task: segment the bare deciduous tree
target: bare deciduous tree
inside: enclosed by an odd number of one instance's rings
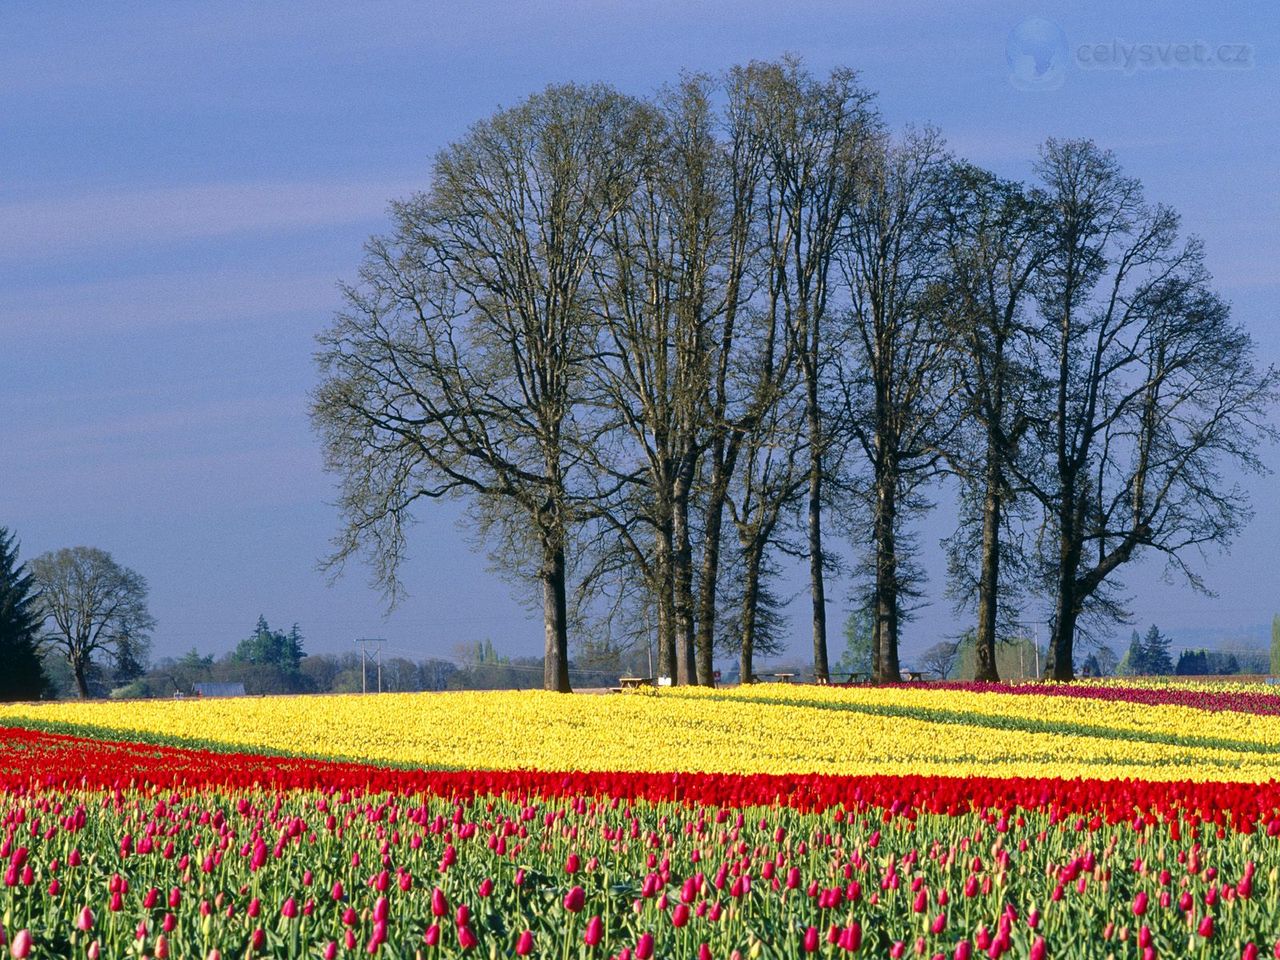
[[[1033,285],[1045,255],[1046,212],[1019,183],[1004,181],[969,164],[959,163],[951,171],[945,193],[942,226],[946,280],[946,319],[958,367],[956,379],[966,421],[948,460],[962,482],[960,531],[948,541],[952,594],[966,605],[976,601],[975,680],[998,680],[996,661],[997,628],[1017,622],[1015,601],[1027,579],[1021,538],[1006,533],[1015,509],[1015,481],[1012,466],[1020,454],[1020,440],[1031,423],[1026,413],[1031,395],[1045,388],[1035,357],[1036,336]]]
[[[1042,469],[1022,479],[1043,506],[1051,549],[1045,552],[1046,575],[1055,599],[1047,674],[1060,681],[1073,678],[1073,644],[1079,618],[1090,603],[1112,603],[1107,591],[1120,567],[1148,551],[1157,552],[1196,589],[1204,585],[1187,560],[1188,551],[1227,544],[1250,515],[1245,491],[1220,474],[1223,459],[1240,469],[1260,471],[1259,443],[1276,434],[1266,418],[1278,394],[1276,370],[1256,367],[1252,337],[1230,319],[1228,306],[1211,290],[1199,242],[1181,239],[1175,212],[1145,203],[1139,182],[1122,174],[1113,156],[1087,141],[1047,141],[1037,169],[1051,212],[1048,256],[1037,289],[1045,321],[1044,363],[1054,386],[1037,418]]]
[[[808,456],[807,539],[812,607],[812,631],[815,677],[824,682],[828,677],[826,593],[822,522],[824,461],[832,436],[824,420],[821,385],[830,352],[827,330],[836,260],[845,223],[879,121],[871,107],[873,96],[859,85],[854,71],[838,68],[825,80],[817,79],[792,58],[775,63],[754,63],[745,69],[754,94],[755,123],[764,148],[768,258],[766,269],[771,273],[803,376]]]
[[[568,690],[566,547],[582,506],[575,493],[591,486],[578,477],[593,425],[583,417],[582,380],[595,351],[594,321],[584,288],[606,231],[633,193],[636,152],[631,145],[647,115],[638,103],[603,86],[556,86],[480,123],[436,158],[428,191],[394,207],[395,233],[370,241],[359,284],[345,288],[348,307],[321,338],[324,381],[314,397],[313,418],[325,441],[327,467],[339,477],[344,522],[331,563],[363,552],[373,561],[375,577],[394,604],[412,509],[422,500],[462,494],[506,542],[533,554],[530,572],[541,582],[545,641],[545,687]]]
[[[44,554],[31,561],[31,573],[39,590],[40,608],[51,628],[47,634],[48,641],[63,652],[74,676],[80,696],[86,699],[90,694],[88,680],[95,653],[106,653],[116,658],[123,647],[135,654],[144,649],[146,635],[156,625],[147,608],[148,581],[135,571],[119,564],[104,550],[88,547],[74,547]]]
[[[873,671],[877,681],[899,681],[899,627],[908,554],[903,536],[904,516],[916,490],[938,474],[949,438],[958,425],[954,369],[949,363],[949,341],[944,321],[945,301],[938,292],[941,270],[938,241],[947,161],[940,138],[932,131],[911,132],[899,143],[884,141],[874,160],[866,165],[847,222],[847,240],[840,260],[852,303],[843,371],[839,381],[843,389],[843,424],[853,433],[867,468],[863,492],[872,520],[874,639]]]

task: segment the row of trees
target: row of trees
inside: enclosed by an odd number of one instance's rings
[[[976,616],[976,676],[995,679],[997,642],[1028,602],[1052,608],[1047,675],[1071,678],[1077,637],[1123,616],[1116,576],[1127,563],[1152,552],[1200,588],[1187,554],[1227,543],[1250,515],[1244,491],[1229,476],[1256,469],[1278,380],[1210,284],[1200,245],[1103,150],[1088,141],[1046,141],[1029,184],[1003,179],[951,155],[934,130],[890,134],[852,70],[817,78],[794,59],[737,67],[721,77],[691,76],[645,100],[602,86],[556,86],[481,121],[437,156],[426,191],[393,205],[394,230],[369,242],[359,279],[322,341],[313,411],[345,515],[331,563],[362,554],[394,604],[413,515],[426,500],[460,496],[503,567],[540,584],[545,631],[545,687],[567,690],[570,619],[595,613],[610,636],[656,635],[659,673],[683,683],[711,683],[714,650],[733,649],[749,676],[755,654],[780,639],[771,579],[780,556],[808,559],[814,675],[828,677],[828,580],[837,566],[832,529],[855,544],[855,596],[871,617],[872,669],[877,680],[899,680],[899,632],[920,592],[913,525],[943,475],[959,480],[961,522],[949,543],[951,596]]]

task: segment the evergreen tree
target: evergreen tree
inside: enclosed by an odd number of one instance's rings
[[[1129,648],[1117,668],[1117,674],[1125,676],[1139,676],[1148,673],[1145,650],[1139,634],[1135,629],[1132,633]]]
[[[1273,676],[1280,675],[1280,614],[1276,614],[1273,618],[1271,632],[1270,663],[1270,671]]]
[[[259,665],[270,665],[289,673],[296,673],[299,669],[303,655],[302,638],[296,623],[289,634],[272,629],[261,614],[252,634],[240,642],[233,656],[234,660]]]
[[[1173,673],[1180,676],[1202,676],[1210,673],[1207,653],[1203,650],[1197,651],[1184,650],[1179,657]]]
[[[1141,644],[1144,657],[1145,673],[1156,675],[1166,675],[1172,673],[1174,666],[1170,651],[1170,639],[1161,633],[1157,626],[1152,624]]]
[[[0,526],[0,666],[0,701],[37,699],[47,694],[48,680],[44,673],[38,646],[39,635],[42,621],[38,608],[33,577],[18,560],[18,547],[13,534]]]

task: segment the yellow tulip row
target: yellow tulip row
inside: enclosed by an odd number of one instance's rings
[[[1138,737],[1175,737],[1187,740],[1230,740],[1253,745],[1265,751],[1280,747],[1280,716],[1221,710],[1213,711],[1187,706],[1073,697],[918,687],[826,687],[811,685],[764,684],[734,691],[735,696],[770,702],[798,703],[830,709],[845,709],[857,711],[910,710],[937,717],[956,714],[1027,727],[1054,725],[1077,733],[1096,727]],[[723,692],[694,687],[673,689],[669,695],[691,698],[724,696]],[[1147,679],[1142,688],[1156,690],[1171,686]],[[1204,683],[1196,686],[1206,692],[1224,692]],[[1197,689],[1179,683],[1178,690]]]
[[[493,769],[684,771],[755,773],[916,774],[1263,781],[1280,778],[1280,719],[1165,706],[1153,707],[1083,698],[898,688],[847,689],[768,685],[730,690],[679,689],[609,696],[568,696],[538,692],[477,692],[32,704],[0,705],[0,721],[102,728],[128,740],[133,735],[396,764]]]

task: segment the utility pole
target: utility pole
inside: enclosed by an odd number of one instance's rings
[[[377,685],[377,692],[382,693],[381,654],[382,645],[387,641],[383,638],[358,638],[353,642],[361,648],[362,682],[362,693],[367,693],[367,665],[370,657],[369,644],[375,644],[374,655],[376,665]]]

